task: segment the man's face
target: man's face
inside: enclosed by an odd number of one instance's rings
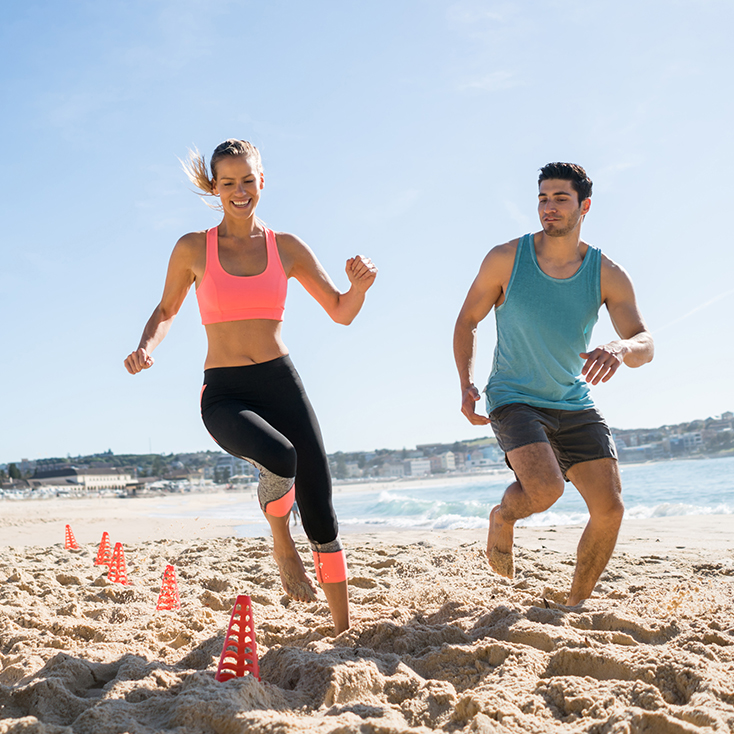
[[[591,203],[589,198],[585,199],[583,203],[579,204],[578,195],[570,181],[559,179],[548,179],[540,182],[538,202],[538,211],[541,224],[546,235],[553,237],[559,237],[566,236],[579,226],[583,217],[588,211]]]

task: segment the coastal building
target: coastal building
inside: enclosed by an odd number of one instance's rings
[[[497,444],[490,444],[483,447],[468,452],[465,463],[465,468],[470,471],[475,470],[495,468],[499,465],[502,465],[502,454],[498,449]]]
[[[228,454],[222,454],[218,459],[212,473],[215,483],[227,483],[231,480],[237,479],[241,480],[249,478],[254,478],[258,476],[257,470],[251,463]]]
[[[130,469],[114,468],[87,468],[65,467],[55,469],[37,470],[28,481],[32,488],[37,489],[45,486],[62,487],[87,491],[118,490],[125,489],[136,482]]]
[[[358,478],[363,476],[363,471],[359,466],[358,462],[354,461],[355,462],[346,462],[345,466],[347,478]]]
[[[438,455],[430,456],[430,469],[431,473],[443,473],[456,470],[455,452],[449,451]]]
[[[663,442],[659,443],[645,444],[627,448],[623,447],[618,447],[619,460],[622,462],[640,462],[658,460],[665,458],[666,454]]]
[[[378,475],[381,477],[401,477],[405,476],[405,462],[401,461],[388,461],[379,466],[378,471]]]
[[[699,451],[703,446],[703,437],[700,431],[684,433],[679,437],[683,442],[684,447],[687,452]]]
[[[431,473],[431,461],[427,458],[413,458],[404,460],[404,476],[424,476]]]

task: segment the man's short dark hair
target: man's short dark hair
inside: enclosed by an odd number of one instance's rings
[[[543,181],[549,179],[557,179],[570,181],[578,196],[579,204],[591,196],[593,183],[584,170],[580,165],[560,162],[554,162],[543,166],[540,170],[540,175],[538,181],[538,186]]]

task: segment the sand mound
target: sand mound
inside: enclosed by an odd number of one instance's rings
[[[518,549],[514,581],[493,575],[477,541],[449,549],[429,544],[386,544],[383,536],[347,536],[354,627],[334,639],[323,594],[314,603],[300,604],[284,599],[266,538],[228,538],[198,541],[151,541],[125,547],[129,586],[108,583],[104,567],[93,566],[97,546],[70,551],[60,546],[4,549],[0,565],[0,732],[103,734],[165,732],[208,734],[315,732],[326,734],[414,732],[563,732],[685,734],[734,731],[734,571],[725,563],[697,564],[670,557],[615,555],[592,600],[573,610],[560,605],[571,580],[572,555]],[[247,676],[219,684],[214,677],[235,596],[251,594],[263,682]],[[155,612],[163,571],[169,562],[176,567],[182,610]],[[306,559],[310,555],[305,544],[298,543]]]

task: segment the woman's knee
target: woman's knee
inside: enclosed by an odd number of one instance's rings
[[[297,472],[297,452],[291,443],[284,441],[262,439],[258,441],[252,441],[246,446],[242,445],[243,456],[259,467],[264,467],[270,472],[280,477],[295,477]]]
[[[290,444],[286,445],[280,443],[272,453],[271,461],[275,467],[270,470],[282,476],[286,476],[295,477],[297,470],[297,454],[295,448]]]

